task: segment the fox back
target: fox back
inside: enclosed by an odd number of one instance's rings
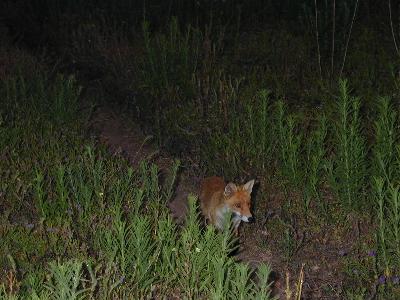
[[[235,232],[237,234],[239,225],[241,221],[248,222],[252,222],[254,219],[251,213],[251,194],[254,183],[254,179],[243,185],[238,185],[231,183],[226,184],[224,180],[220,177],[209,177],[202,180],[200,191],[200,196],[199,196],[202,213],[207,221],[215,226],[222,231],[224,224],[225,216],[229,216],[233,213],[233,220]]]

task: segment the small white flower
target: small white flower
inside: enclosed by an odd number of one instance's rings
[[[195,251],[198,253],[201,251],[200,248],[196,247]]]

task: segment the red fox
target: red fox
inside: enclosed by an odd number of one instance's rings
[[[234,232],[237,237],[238,233],[238,228],[241,221],[248,222],[253,222],[254,219],[250,211],[251,205],[251,194],[254,183],[254,180],[251,180],[245,184],[239,186],[233,183],[226,184],[222,178],[214,176],[206,178],[202,181],[199,196],[201,210],[207,222],[212,224],[221,230],[223,230],[224,224],[224,216],[233,214],[233,220]]]

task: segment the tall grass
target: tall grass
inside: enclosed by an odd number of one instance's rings
[[[273,162],[272,158],[274,145],[276,145],[276,142],[274,143],[272,126],[271,107],[270,91],[266,90],[261,90],[255,97],[255,101],[247,103],[245,105],[247,124],[241,128],[246,133],[248,145],[246,151],[246,156],[251,157],[251,162],[255,162],[251,166],[256,166],[263,172],[271,172],[270,166]]]
[[[367,159],[366,144],[364,136],[360,114],[360,100],[350,95],[348,85],[346,81],[341,81],[339,87],[340,96],[337,102],[335,111],[337,118],[334,129],[334,139],[335,157],[333,163],[333,175],[331,178],[331,184],[338,198],[345,209],[360,209],[365,207],[367,176]]]
[[[399,247],[400,243],[400,236],[399,232],[400,228],[400,208],[399,185],[395,186],[381,178],[375,178],[374,190],[375,200],[376,201],[377,227],[376,239],[377,245],[377,272],[383,282],[387,282],[389,284],[388,288],[394,287],[391,285],[396,283],[400,270],[400,266],[398,262],[398,258],[400,251]],[[385,291],[385,288],[381,286],[381,292],[390,294],[390,289]]]
[[[52,122],[59,123],[71,122],[76,115],[78,109],[79,97],[81,90],[73,76],[66,78],[62,75],[58,75],[54,82],[50,85],[51,80],[43,73],[39,73],[37,78],[28,81],[23,74],[7,78],[2,84],[3,99],[5,107],[3,108],[11,113],[10,118],[15,115],[13,108],[23,110],[39,117],[51,118]]]
[[[129,167],[126,161],[119,157],[112,157],[94,143],[82,136],[80,118],[76,122],[58,108],[77,105],[77,87],[61,76],[47,83],[45,88],[41,88],[43,77],[38,77],[36,82],[28,83],[33,92],[26,91],[27,81],[20,76],[1,85],[2,108],[25,105],[3,124],[6,130],[16,128],[23,134],[15,137],[16,143],[1,149],[1,153],[6,159],[1,161],[1,171],[7,183],[1,186],[0,196],[6,212],[0,256],[9,258],[0,260],[1,268],[12,274],[5,278],[0,277],[2,285],[0,292],[5,298],[68,299],[99,299],[164,297],[174,294],[178,297],[197,298],[209,298],[220,294],[225,299],[268,297],[269,289],[267,280],[270,268],[261,267],[259,277],[266,280],[257,285],[252,281],[253,271],[246,265],[236,263],[230,255],[233,245],[230,231],[220,233],[209,227],[203,232],[200,225],[196,197],[189,197],[189,212],[184,228],[178,228],[169,215],[167,204],[173,194],[173,189],[179,166],[179,161],[175,162],[166,180],[161,185],[157,166],[144,162],[136,169]],[[48,111],[36,106],[44,99],[56,109]],[[38,109],[33,114],[23,115],[32,108]],[[16,215],[15,219],[8,219],[7,214]],[[28,142],[32,146],[27,150],[25,146]]]
[[[249,124],[244,124],[244,115],[239,115],[238,110],[246,108],[239,104],[239,91],[241,80],[229,77],[222,73],[216,83],[211,82],[209,85],[210,93],[210,97],[206,105],[205,128],[202,128],[200,137],[208,143],[199,143],[199,148],[202,165],[210,173],[222,174],[228,177],[237,176],[241,171],[242,167],[243,154],[250,149],[247,145],[250,137],[248,134],[250,129]],[[214,164],[210,164],[209,161],[214,161]],[[224,167],[229,164],[229,168]]]
[[[210,120],[208,127],[203,131],[204,139],[207,139],[207,143],[202,143],[200,149],[201,157],[205,167],[209,173],[222,174],[229,178],[236,178],[242,175],[243,172],[248,172],[251,168],[252,172],[272,174],[274,162],[273,158],[274,148],[278,142],[274,140],[272,109],[270,103],[270,93],[266,90],[262,90],[251,99],[241,102],[239,96],[239,83],[232,85],[228,85],[231,96],[226,99],[227,121],[224,125],[223,110],[220,111],[222,119],[218,117],[215,121]],[[211,102],[218,103],[218,97]]]
[[[278,101],[276,109],[276,135],[278,139],[278,157],[280,173],[283,178],[286,179],[293,188],[299,188],[301,183],[301,160],[300,155],[302,138],[300,133],[298,130],[298,124],[294,115],[287,115],[287,109],[283,101]]]
[[[398,172],[396,166],[396,145],[398,141],[397,120],[397,113],[390,99],[386,97],[383,97],[378,99],[376,107],[377,109],[377,115],[376,120],[374,123],[374,127],[375,141],[372,149],[373,157],[371,168],[371,173],[376,177],[380,177],[384,179],[388,182],[391,182],[397,178],[398,178]]]
[[[49,262],[49,268],[50,276],[51,280],[44,286],[49,290],[50,297],[54,299],[60,299],[64,300],[71,299],[82,299],[86,290],[80,288],[81,283],[82,279],[82,262],[74,261],[69,261],[65,263],[61,263]]]
[[[371,171],[373,175],[372,189],[374,193],[377,223],[376,241],[378,250],[377,253],[377,272],[381,279],[388,283],[388,290],[381,286],[380,288],[383,295],[389,295],[394,283],[395,285],[400,271],[400,266],[398,262],[398,258],[400,254],[400,202],[397,165],[399,161],[398,140],[397,122],[398,124],[397,114],[389,98],[378,98],[377,108],[378,114],[375,123],[375,143],[372,150],[373,156]]]
[[[165,206],[172,196],[179,163],[175,164],[166,182],[161,185],[157,166],[145,162],[137,169],[129,168],[124,160],[110,156],[82,136],[79,109],[81,89],[73,77],[53,76],[39,72],[30,77],[21,72],[2,81],[0,87],[0,164],[0,198],[5,217],[4,246],[0,247],[1,257],[15,258],[19,268],[6,259],[0,261],[12,280],[6,281],[1,293],[11,298],[35,292],[37,298],[71,297],[136,298],[175,295],[190,298],[264,299],[268,297],[268,267],[261,266],[259,270],[260,286],[253,282],[253,273],[247,265],[235,263],[228,254],[233,250],[229,233],[219,234],[208,228],[202,231],[199,225],[194,198],[190,197],[190,209],[186,224],[180,229],[171,219]],[[254,174],[264,179],[272,174],[279,174],[280,187],[303,196],[303,211],[306,218],[315,202],[329,218],[330,208],[323,196],[327,191],[325,184],[326,178],[342,206],[337,213],[343,215],[354,210],[363,211],[374,203],[378,231],[376,241],[379,248],[377,270],[388,278],[394,278],[399,271],[397,260],[399,253],[398,141],[397,112],[387,98],[379,99],[374,141],[367,144],[365,134],[369,128],[361,115],[365,102],[351,95],[346,81],[340,81],[339,94],[334,110],[318,112],[312,127],[307,125],[309,120],[287,101],[274,99],[287,98],[291,101],[299,93],[311,98],[309,90],[292,92],[284,83],[315,79],[315,74],[292,73],[287,57],[302,60],[303,51],[295,55],[283,55],[279,48],[263,46],[268,59],[253,63],[249,72],[223,51],[219,52],[228,41],[222,32],[216,42],[212,33],[178,23],[177,19],[172,19],[165,31],[153,33],[148,22],[144,22],[142,30],[144,45],[132,64],[141,71],[136,78],[127,76],[127,80],[140,95],[131,99],[141,118],[156,135],[158,142],[200,164],[208,173],[221,174],[231,179]],[[118,40],[119,35],[107,31],[108,22],[96,23],[93,18],[82,23],[82,31],[76,30],[76,55],[80,58],[89,57],[94,65],[104,72],[101,65],[106,51],[121,54],[111,47],[98,54],[93,43],[107,49],[103,37]],[[264,74],[274,72],[273,57],[281,57],[287,64],[282,77]],[[284,239],[289,259],[297,249],[292,231],[287,230]],[[323,51],[331,50],[331,75],[335,70],[334,61],[339,47],[326,42]],[[241,49],[248,40],[235,37],[235,59],[240,58]],[[318,91],[330,83],[311,80],[313,88]],[[278,89],[279,98],[265,89],[258,91],[259,86]],[[255,80],[248,75],[263,69],[267,69]],[[56,3],[52,8],[55,15],[61,15]],[[345,1],[343,11],[350,11]],[[117,67],[113,76],[119,74]]]
[[[199,67],[200,61],[201,33],[190,26],[188,26],[185,33],[181,32],[177,19],[173,18],[169,25],[167,32],[157,35],[154,38],[150,33],[149,23],[143,22],[143,33],[146,55],[142,64],[141,82],[141,88],[145,91],[151,100],[139,104],[143,112],[142,116],[152,116],[150,122],[153,122],[153,126],[156,133],[156,138],[160,144],[172,145],[174,140],[170,141],[166,140],[167,136],[165,133],[168,132],[168,136],[173,139],[175,135],[180,140],[191,138],[184,133],[192,130],[187,126],[193,126],[192,123],[196,121],[196,114],[200,109],[194,99],[194,93],[195,87],[193,79],[196,71]],[[180,114],[178,109],[183,109],[189,114]]]
[[[326,201],[322,197],[321,191],[322,185],[326,179],[326,175],[324,171],[324,167],[326,163],[327,141],[327,132],[328,130],[327,119],[324,113],[321,113],[318,117],[317,124],[307,139],[306,143],[305,158],[305,174],[306,172],[304,190],[304,205],[306,216],[312,200],[315,199],[317,205],[326,215],[328,210]]]

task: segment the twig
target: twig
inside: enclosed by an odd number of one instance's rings
[[[350,37],[351,37],[352,29],[354,23],[357,10],[358,6],[358,4],[359,0],[357,0],[356,3],[354,10],[354,11],[350,27],[349,32],[346,43],[344,55],[341,68],[339,75],[339,79],[341,77],[344,67],[347,55],[347,53]]]
[[[391,31],[394,44],[396,51],[398,56],[400,56],[400,52],[397,44],[396,37],[394,31],[392,17],[391,0],[388,0],[389,11],[390,23]]]
[[[305,263],[302,263],[301,269],[300,272],[296,289],[296,300],[301,300],[302,290],[303,285],[304,281],[304,269]]]
[[[320,49],[319,41],[318,26],[318,15],[317,2],[318,1],[314,0],[315,10],[315,27],[316,37],[317,47],[318,63],[320,78],[322,78],[321,58]]]
[[[332,19],[332,41],[331,58],[331,73],[333,76],[334,68],[334,62],[335,44],[335,32],[336,14],[336,0],[333,0],[333,4]]]
[[[289,270],[286,270],[286,282],[285,280],[286,286],[285,290],[286,300],[290,300],[292,297],[292,292],[290,286],[290,275]]]

